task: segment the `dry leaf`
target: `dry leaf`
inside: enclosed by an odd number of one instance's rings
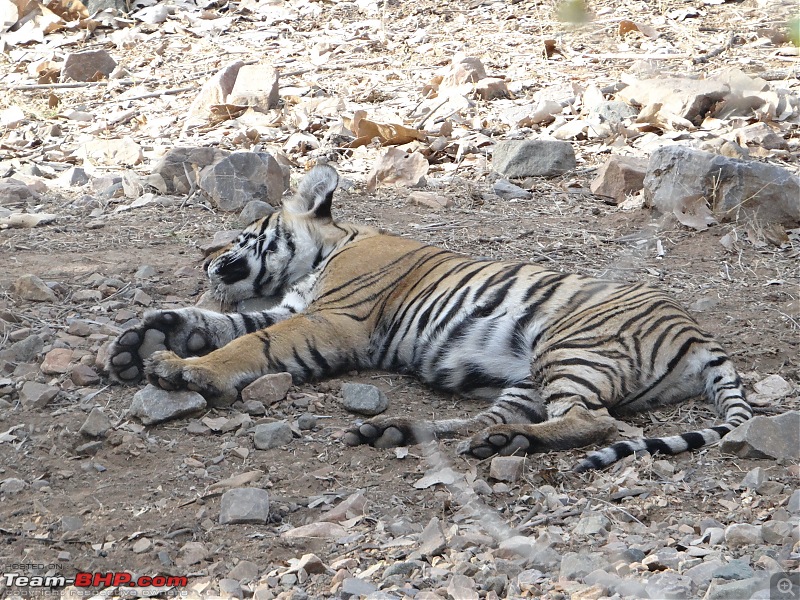
[[[57,216],[53,214],[43,213],[11,213],[8,217],[0,218],[0,229],[11,228],[32,228],[41,225],[50,223],[56,220]]]
[[[377,138],[382,145],[402,145],[417,140],[425,140],[425,134],[419,130],[401,125],[379,123],[365,118],[367,111],[360,110],[355,112],[352,119],[344,119],[345,125],[357,137],[348,146],[354,148],[367,145]]]
[[[684,198],[680,207],[676,207],[673,212],[680,223],[699,231],[703,231],[707,229],[709,225],[717,223],[716,219],[709,208],[705,196],[697,196]]]
[[[89,18],[89,14],[88,10],[80,0],[52,0],[46,3],[47,8],[66,21],[72,21]]]
[[[425,157],[418,152],[409,153],[391,146],[377,161],[373,170],[367,180],[367,191],[372,192],[380,185],[409,186],[416,185],[427,173],[429,165]]]

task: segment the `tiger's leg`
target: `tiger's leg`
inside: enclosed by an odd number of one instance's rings
[[[380,417],[372,419],[347,431],[343,439],[349,446],[367,444],[380,448],[387,448],[415,444],[433,439],[467,435],[473,432],[495,424],[508,423],[533,423],[545,420],[547,416],[544,403],[534,383],[527,379],[503,390],[498,398],[490,408],[471,418],[428,421],[422,421],[401,417]]]
[[[180,357],[201,356],[223,346],[243,335],[261,330],[273,324],[284,320],[307,308],[317,274],[311,274],[295,284],[276,308],[251,313],[232,313],[224,314],[192,307],[175,310],[151,311],[145,314],[141,324],[125,331],[111,344],[106,367],[112,378],[122,383],[134,384],[143,377],[145,360],[157,351],[170,350]]]
[[[279,322],[265,329],[236,338],[227,344],[203,356],[183,358],[170,351],[156,351],[145,364],[145,371],[150,382],[166,390],[187,389],[199,392],[211,402],[230,403],[236,399],[238,391],[262,375],[269,373],[289,372],[297,384],[313,378],[333,375],[344,369],[361,368],[368,349],[368,333],[352,326],[352,322],[347,317],[325,316],[317,312],[312,315],[300,314]]]

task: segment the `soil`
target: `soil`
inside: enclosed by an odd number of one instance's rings
[[[30,377],[59,386],[62,391],[46,408],[24,408],[10,391],[0,409],[0,431],[13,431],[16,441],[0,444],[0,480],[17,477],[28,484],[22,493],[5,495],[0,509],[0,565],[41,564],[30,572],[109,572],[189,575],[190,590],[215,592],[239,560],[258,564],[261,584],[275,592],[300,587],[312,598],[338,597],[332,571],[283,588],[278,580],[290,561],[312,551],[327,565],[343,566],[353,573],[406,559],[416,548],[385,543],[395,530],[413,535],[437,516],[447,532],[479,529],[480,518],[465,518],[459,498],[441,484],[418,490],[414,485],[433,465],[420,447],[404,452],[346,447],[338,438],[357,418],[340,408],[337,380],[293,387],[285,400],[272,406],[266,418],[295,420],[306,411],[318,415],[318,426],[284,447],[266,451],[254,450],[250,425],[224,434],[198,425],[204,417],[233,417],[239,409],[213,409],[200,416],[145,428],[125,415],[136,390],[106,381],[90,387],[75,386],[68,377],[33,373]],[[531,199],[508,201],[491,193],[491,177],[465,167],[435,190],[453,201],[453,208],[437,212],[407,204],[405,190],[364,191],[364,176],[341,166],[346,185],[336,194],[335,218],[367,223],[473,256],[535,261],[554,269],[628,281],[647,281],[675,295],[729,352],[748,386],[774,373],[800,386],[800,311],[797,243],[779,247],[760,238],[749,224],[729,223],[698,232],[644,209],[624,211],[587,192],[603,156],[586,153],[578,170],[563,179],[534,181]],[[200,199],[114,211],[121,203],[109,203],[95,218],[75,207],[82,194],[61,190],[43,198],[41,210],[58,214],[57,223],[43,227],[0,231],[1,350],[25,329],[44,336],[47,344],[74,348],[90,365],[103,344],[131,321],[127,312],[193,305],[206,288],[200,248],[218,231],[239,228],[235,215],[215,211]],[[653,532],[647,543],[663,542],[683,524],[698,531],[702,519],[715,518],[723,525],[754,522],[783,504],[797,481],[788,465],[724,455],[715,447],[658,461],[659,457],[628,458],[606,472],[577,475],[569,471],[585,451],[556,452],[527,459],[522,479],[499,486],[489,479],[489,463],[456,457],[454,441],[440,441],[440,452],[454,469],[495,485],[482,506],[513,529],[536,514],[537,490],[549,486],[580,508],[604,512],[621,532],[635,520]],[[543,8],[534,3],[444,5],[431,3],[388,2],[384,19],[395,24],[415,15],[437,40],[454,39],[469,52],[488,47],[481,57],[491,70],[502,71],[535,44],[507,46],[490,25],[500,28],[503,15],[518,14],[521,23]],[[413,378],[386,373],[348,373],[339,380],[372,383],[386,392],[391,402],[387,415],[442,417],[476,413],[483,404],[432,392]],[[257,485],[270,492],[270,522],[265,525],[219,525],[220,491],[208,491],[211,484],[254,469],[264,473]],[[323,510],[361,489],[368,500],[365,517],[351,525],[345,540],[283,539],[282,531],[319,520]],[[633,419],[648,437],[683,432],[716,420],[709,407],[698,400]],[[757,5],[749,1],[705,6],[704,30],[686,28],[710,48],[730,18]],[[626,63],[608,61],[595,66],[548,62],[546,76],[561,81],[587,79],[600,66],[604,82],[613,82]],[[29,272],[56,284],[57,304],[24,302],[10,294],[11,283]],[[101,406],[115,426],[93,456],[75,451],[88,440],[78,432],[91,408]],[[756,466],[785,487],[771,498],[739,490],[739,481]],[[120,279],[124,286],[101,302],[76,302],[72,296],[104,279]],[[558,514],[522,531],[532,537],[573,522]],[[691,68],[708,72],[746,53],[734,46],[727,54]],[[608,542],[567,536],[557,550],[563,553]],[[77,339],[65,331],[74,318],[88,321],[97,335]],[[634,481],[648,492],[616,503],[609,495]],[[760,410],[768,415],[800,407],[797,393]],[[186,564],[186,542],[202,542],[208,554],[198,563]],[[555,577],[530,596],[569,597]],[[323,5],[323,18],[358,19],[341,5]],[[727,549],[725,556],[758,560],[758,547]],[[136,288],[147,293],[153,301],[147,308],[129,300]],[[133,276],[142,265],[153,265],[158,275],[141,280]],[[415,57],[431,69],[442,63],[444,55]],[[794,566],[798,555],[775,554],[785,569]],[[784,68],[777,58],[759,56],[763,68]],[[733,231],[739,236],[732,251],[719,242]],[[315,22],[300,18],[296,30],[312,32]],[[336,89],[338,75],[328,73],[319,80]],[[63,91],[94,103],[89,90]],[[380,56],[381,49],[366,46],[363,59]],[[145,552],[133,548],[142,537],[153,543]],[[81,525],[70,531],[64,517],[78,517]],[[431,589],[447,586],[431,574]],[[237,34],[258,25],[245,20]],[[175,101],[187,106],[190,95]]]

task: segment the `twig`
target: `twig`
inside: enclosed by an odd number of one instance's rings
[[[717,56],[729,49],[732,45],[736,35],[735,33],[732,33],[725,44],[701,56],[692,59],[693,64],[699,64],[707,62],[712,58]]]

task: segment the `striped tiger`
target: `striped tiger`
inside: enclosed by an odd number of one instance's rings
[[[276,307],[258,312],[224,314],[193,308],[148,312],[140,325],[122,333],[111,345],[107,367],[113,378],[129,384],[144,378],[163,388],[196,390],[214,402],[232,402],[242,388],[263,374],[289,371],[296,385],[358,368],[413,374],[434,388],[461,395],[494,399],[489,407],[471,418],[424,421],[405,417],[375,417],[349,429],[342,438],[349,445],[369,444],[382,449],[443,437],[464,437],[457,451],[482,459],[496,454],[535,453],[601,444],[616,434],[613,417],[642,412],[704,394],[725,422],[705,429],[668,437],[623,441],[587,455],[575,468],[579,471],[604,467],[637,451],[674,454],[712,444],[752,416],[739,376],[725,352],[672,298],[646,285],[621,283],[548,270],[534,264],[477,259],[359,225],[339,223],[332,218],[331,206],[339,175],[329,166],[316,166],[302,180],[295,195],[284,202],[282,209],[248,226],[231,245],[213,256],[206,266],[213,294],[225,304],[257,296],[280,298]]]

